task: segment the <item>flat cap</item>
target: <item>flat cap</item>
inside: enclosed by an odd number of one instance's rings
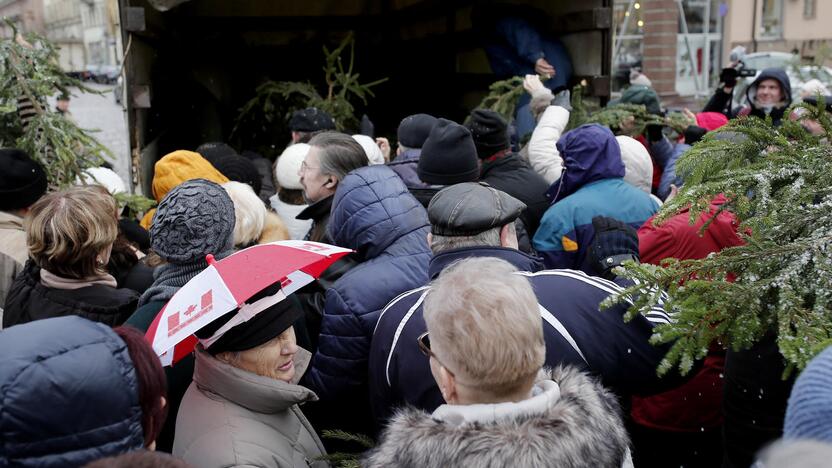
[[[451,236],[472,236],[496,227],[500,227],[510,223],[517,219],[526,207],[524,203],[502,191],[496,189],[484,182],[470,182],[457,184],[444,188],[435,195],[428,206],[428,214],[431,225],[431,232],[436,235]]]

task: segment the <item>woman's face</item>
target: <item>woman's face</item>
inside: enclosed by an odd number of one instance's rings
[[[263,376],[290,383],[295,374],[294,357],[298,350],[296,339],[293,327],[289,327],[282,334],[267,342],[255,348],[239,352],[235,359],[225,359],[223,355],[218,356],[222,360],[229,362],[236,367]]]

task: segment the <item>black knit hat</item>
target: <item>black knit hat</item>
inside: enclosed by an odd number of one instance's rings
[[[397,136],[399,144],[409,148],[413,148],[418,149],[422,147],[430,132],[433,127],[437,122],[437,118],[427,114],[415,114],[404,118],[398,127]]]
[[[417,168],[418,177],[425,183],[436,185],[451,185],[464,182],[472,182],[478,180],[479,172],[477,153],[470,132],[464,127],[452,121],[440,118],[432,129],[422,148]]]
[[[201,144],[195,151],[195,152],[199,154],[213,165],[220,159],[229,156],[237,154],[236,150],[227,144],[222,142],[209,142]]]
[[[0,149],[0,211],[18,210],[29,207],[45,194],[47,189],[47,178],[44,169],[25,152],[21,150],[12,148]]]
[[[326,112],[320,109],[313,107],[295,111],[292,115],[289,122],[289,127],[291,131],[306,132],[314,132],[326,130],[335,130],[336,128],[333,118]]]
[[[509,147],[509,138],[507,130],[507,124],[500,114],[494,111],[486,109],[476,109],[471,114],[470,119],[466,126],[470,131],[480,159],[485,159]]]
[[[260,174],[256,167],[250,159],[235,154],[225,156],[212,163],[216,169],[230,180],[245,183],[252,187],[255,193],[259,195],[262,185],[262,179]]]
[[[301,310],[291,299],[287,298],[257,314],[249,320],[233,327],[224,334],[206,349],[209,354],[214,355],[228,351],[242,351],[254,348],[277,337],[295,323],[303,314]],[[196,332],[196,336],[201,339],[210,338],[217,330],[228,322],[232,317],[238,313],[239,309],[234,310],[221,316]],[[251,304],[261,299],[278,293],[281,285],[277,283],[261,291],[246,302]]]

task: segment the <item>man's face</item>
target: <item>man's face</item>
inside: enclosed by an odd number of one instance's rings
[[[62,112],[67,112],[69,108],[70,101],[67,99],[58,99],[56,103],[56,107]]]
[[[776,79],[765,79],[760,82],[757,87],[756,98],[757,103],[761,105],[774,105],[782,101],[783,101],[783,95],[780,84]]]
[[[319,201],[333,194],[334,188],[333,177],[321,174],[320,169],[319,148],[315,146],[311,146],[299,171],[300,181],[303,188],[305,198],[311,203]]]

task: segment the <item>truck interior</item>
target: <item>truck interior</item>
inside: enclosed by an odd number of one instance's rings
[[[194,149],[203,142],[228,140],[238,151],[256,150],[274,159],[290,139],[284,120],[267,129],[268,141],[250,142],[239,132],[229,140],[241,107],[255,95],[256,87],[266,81],[311,81],[324,94],[323,45],[333,48],[351,31],[355,39],[355,66],[363,83],[387,77],[385,82],[373,88],[368,107],[356,102],[356,116],[367,115],[375,126],[376,136],[394,136],[399,120],[412,113],[424,112],[461,122],[487,93],[489,85],[499,78],[492,73],[479,33],[472,23],[472,11],[477,8],[515,8],[532,17],[543,33],[559,37],[569,52],[575,70],[571,85],[583,81],[587,98],[605,102],[609,96],[612,0],[531,0],[527,1],[401,0],[119,0],[126,65],[126,102],[135,175],[143,191],[148,194],[155,160],[175,149]]]

